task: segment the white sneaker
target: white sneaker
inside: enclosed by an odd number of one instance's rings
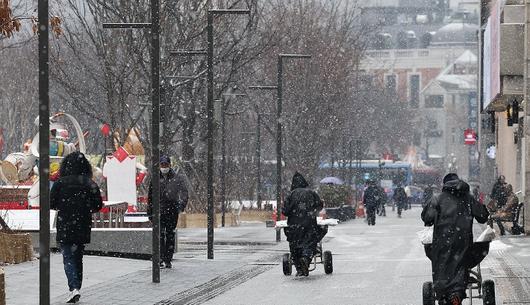
[[[79,290],[75,289],[72,291],[71,291],[66,301],[66,303],[77,303],[79,300],[81,296]]]

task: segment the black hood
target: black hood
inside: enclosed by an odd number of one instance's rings
[[[90,178],[92,177],[92,167],[90,163],[87,159],[84,154],[78,151],[75,151],[66,156],[62,161],[60,168],[60,177],[71,176],[86,176]]]
[[[465,182],[461,180],[452,180],[445,183],[442,190],[443,192],[447,192],[459,197],[469,194],[470,190],[470,186]]]
[[[305,179],[300,173],[296,172],[294,175],[292,180],[291,191],[296,189],[299,188],[305,188],[309,186],[309,185]]]

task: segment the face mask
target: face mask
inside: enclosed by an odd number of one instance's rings
[[[160,168],[161,173],[163,174],[167,174],[170,170],[170,168]]]

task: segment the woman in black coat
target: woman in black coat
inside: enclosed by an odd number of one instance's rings
[[[84,245],[90,243],[90,239],[92,222],[92,213],[98,212],[102,208],[103,204],[99,188],[96,183],[92,181],[92,168],[90,163],[82,153],[78,152],[73,152],[64,158],[61,164],[60,171],[60,178],[53,185],[50,195],[50,205],[51,209],[57,210],[57,230],[56,241],[60,248],[63,256],[63,262],[70,292],[66,303],[76,303],[79,299],[83,273],[83,257]]]
[[[458,178],[457,174],[448,174],[444,179],[444,184],[441,194],[433,196],[423,210],[421,216],[426,226],[434,226],[431,255],[434,289],[439,300],[451,304],[460,304],[465,295],[465,291],[467,287],[468,272],[465,262],[465,256],[473,241],[473,234],[472,227],[474,218],[480,223],[486,223],[489,214],[485,206],[476,201],[470,193],[469,185]]]

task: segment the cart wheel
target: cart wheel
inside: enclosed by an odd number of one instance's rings
[[[326,274],[331,274],[333,271],[333,262],[332,255],[331,251],[325,251],[324,254],[323,258],[324,266],[324,270]]]
[[[423,285],[422,289],[423,299],[423,305],[435,305],[435,297],[433,287],[433,283],[431,282],[424,282]]]
[[[283,255],[282,264],[283,262],[283,271],[284,275],[289,276],[292,274],[292,264],[291,260],[290,255],[291,254],[287,253]]]
[[[482,284],[483,304],[486,305],[495,305],[495,286],[493,281],[491,280],[485,280]]]

